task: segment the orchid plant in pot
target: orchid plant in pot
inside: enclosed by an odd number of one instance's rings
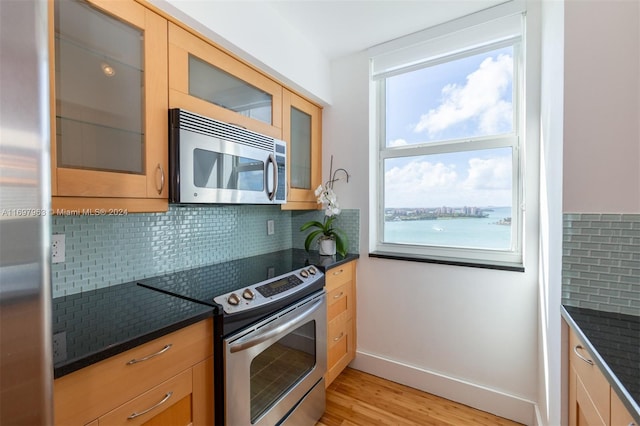
[[[345,257],[348,247],[348,240],[346,234],[340,229],[335,226],[335,222],[341,211],[338,204],[336,195],[333,190],[333,183],[338,180],[335,176],[339,171],[343,171],[346,175],[347,183],[349,176],[345,169],[338,169],[332,174],[330,173],[331,179],[324,186],[320,185],[315,192],[318,204],[322,204],[325,211],[325,215],[322,222],[316,220],[305,223],[300,229],[300,231],[305,231],[309,229],[315,229],[308,234],[305,240],[305,248],[308,252],[314,240],[318,237],[319,255],[334,255],[337,253]]]

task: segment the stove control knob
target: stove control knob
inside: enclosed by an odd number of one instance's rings
[[[311,266],[308,270],[308,272],[312,275],[316,275],[317,271],[315,267]]]
[[[300,271],[300,275],[304,278],[307,278],[309,275],[308,271],[303,269],[303,270]]]
[[[242,297],[247,300],[252,300],[255,298],[255,294],[251,291],[252,290],[248,288],[244,290],[242,294]]]
[[[227,301],[230,305],[237,306],[240,302],[240,298],[234,293],[233,293],[228,297]]]

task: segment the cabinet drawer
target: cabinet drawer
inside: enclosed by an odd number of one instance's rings
[[[349,331],[348,326],[350,320],[346,312],[341,314],[333,320],[328,322],[327,333],[327,347],[329,350],[339,342]]]
[[[571,331],[569,352],[570,356],[570,366],[574,368],[578,378],[577,382],[578,392],[578,396],[589,399],[597,411],[600,418],[608,420],[610,416],[610,405],[609,401],[610,395],[610,386],[607,380],[600,371],[597,365],[588,363],[588,359],[593,363],[592,357],[587,351],[584,344],[573,331]]]
[[[330,292],[337,287],[352,280],[353,278],[353,262],[351,262],[346,264],[330,269],[326,272],[325,277],[326,282],[327,292]]]
[[[353,323],[352,319],[344,321],[342,317],[338,317],[329,324],[328,331],[327,373],[325,377],[326,386],[329,386],[333,381],[355,357],[355,352]]]
[[[99,418],[98,426],[140,425],[152,419],[163,417],[170,417],[173,425],[187,425],[191,423],[192,370],[189,369],[170,379]]]
[[[327,321],[331,321],[339,315],[346,312],[349,319],[352,318],[352,311],[351,306],[353,294],[353,286],[351,282],[347,282],[328,292],[327,297]]]
[[[60,378],[54,381],[54,395],[55,423],[60,425],[85,424],[170,378],[212,355],[213,350],[212,337],[212,323],[210,319],[190,326]]]

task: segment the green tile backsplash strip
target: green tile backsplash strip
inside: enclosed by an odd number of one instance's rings
[[[291,212],[281,211],[280,206],[258,206],[252,205],[191,207],[172,205],[167,213],[133,214],[122,216],[54,216],[52,220],[52,233],[65,233],[66,244],[65,263],[52,264],[52,283],[53,297],[57,297],[110,286],[143,278],[229,260],[291,248],[292,244]],[[267,222],[272,218],[276,226],[274,235],[267,235]]]
[[[334,222],[335,226],[342,230],[347,234],[348,242],[348,251],[354,253],[359,253],[359,215],[360,211],[355,209],[342,210],[338,217]],[[311,220],[324,221],[324,210],[316,210],[314,211],[294,211],[291,218],[292,226],[292,247],[304,249],[304,242],[307,236],[310,231],[300,232],[299,229],[305,223]],[[317,250],[317,247],[310,248]]]
[[[640,316],[640,214],[586,214],[566,213],[563,218],[563,256],[562,279],[562,303],[566,305]]]

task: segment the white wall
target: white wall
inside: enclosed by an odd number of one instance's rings
[[[527,132],[527,166],[531,175],[526,184],[527,201],[525,259],[526,273],[521,273],[369,258],[365,248],[358,263],[358,353],[354,367],[528,424],[535,423],[534,405],[538,398],[546,400],[543,414],[538,416],[537,422],[551,424],[558,416],[556,391],[548,387],[558,382],[546,378],[556,373],[554,369],[559,356],[556,343],[547,347],[547,336],[538,334],[540,318],[551,313],[560,302],[552,289],[546,296],[539,293],[538,278],[538,184],[539,139],[537,122],[539,117],[538,78],[533,72],[526,88],[532,101],[526,108],[531,124]],[[229,16],[240,16],[232,2],[201,2],[190,0],[150,0],[154,3],[256,65],[325,105],[323,132],[324,178],[328,175],[329,157],[334,154],[334,168],[345,167],[352,176],[349,183],[339,182],[335,188],[343,207],[361,209],[360,248],[369,247],[369,109],[368,58],[364,53],[345,58],[328,67],[323,58],[267,10],[248,17],[247,25],[255,25],[250,33]],[[537,25],[533,25],[530,17],[531,64],[539,64]],[[274,21],[284,48],[267,34],[263,39],[254,35],[265,29],[263,21],[270,22],[266,30],[272,30]],[[541,259],[548,263],[556,253],[550,250]],[[209,13],[212,4],[221,15]],[[547,305],[538,312],[538,300]],[[551,189],[557,181],[546,183]],[[552,134],[557,138],[557,129],[553,128]]]
[[[527,204],[525,273],[503,271],[371,258],[367,256],[369,220],[369,104],[368,59],[364,52],[335,62],[332,66],[332,88],[333,104],[324,111],[323,140],[325,166],[334,154],[334,167],[345,167],[354,176],[348,184],[338,183],[335,188],[343,208],[361,209],[361,256],[357,268],[358,304],[358,352],[353,367],[528,424],[533,423],[538,381],[537,288],[538,264],[538,176],[538,126],[533,125],[527,135],[527,152],[530,171],[526,190],[530,197]],[[529,81],[527,88],[532,93],[531,100],[536,98],[540,87]],[[537,120],[539,104],[535,100],[529,112]]]
[[[537,422],[541,425],[556,425],[567,424],[566,407],[566,383],[562,380],[564,372],[562,364],[567,354],[562,341],[560,309],[561,295],[562,231],[562,187],[558,182],[562,182],[563,136],[563,103],[564,79],[557,77],[564,75],[564,2],[542,2],[541,55],[541,138],[540,171],[540,253],[539,276],[539,325],[538,346],[539,354],[538,417]]]
[[[165,0],[148,0],[154,5],[182,21],[228,50],[254,65],[281,82],[320,104],[325,105],[331,102],[329,61],[324,55],[269,5],[255,1],[250,3],[239,1]]]
[[[630,0],[601,2],[593,1],[566,1],[565,24],[565,62],[564,157],[564,212],[596,212],[635,213],[640,212],[640,116],[640,43],[639,17],[640,2]]]

